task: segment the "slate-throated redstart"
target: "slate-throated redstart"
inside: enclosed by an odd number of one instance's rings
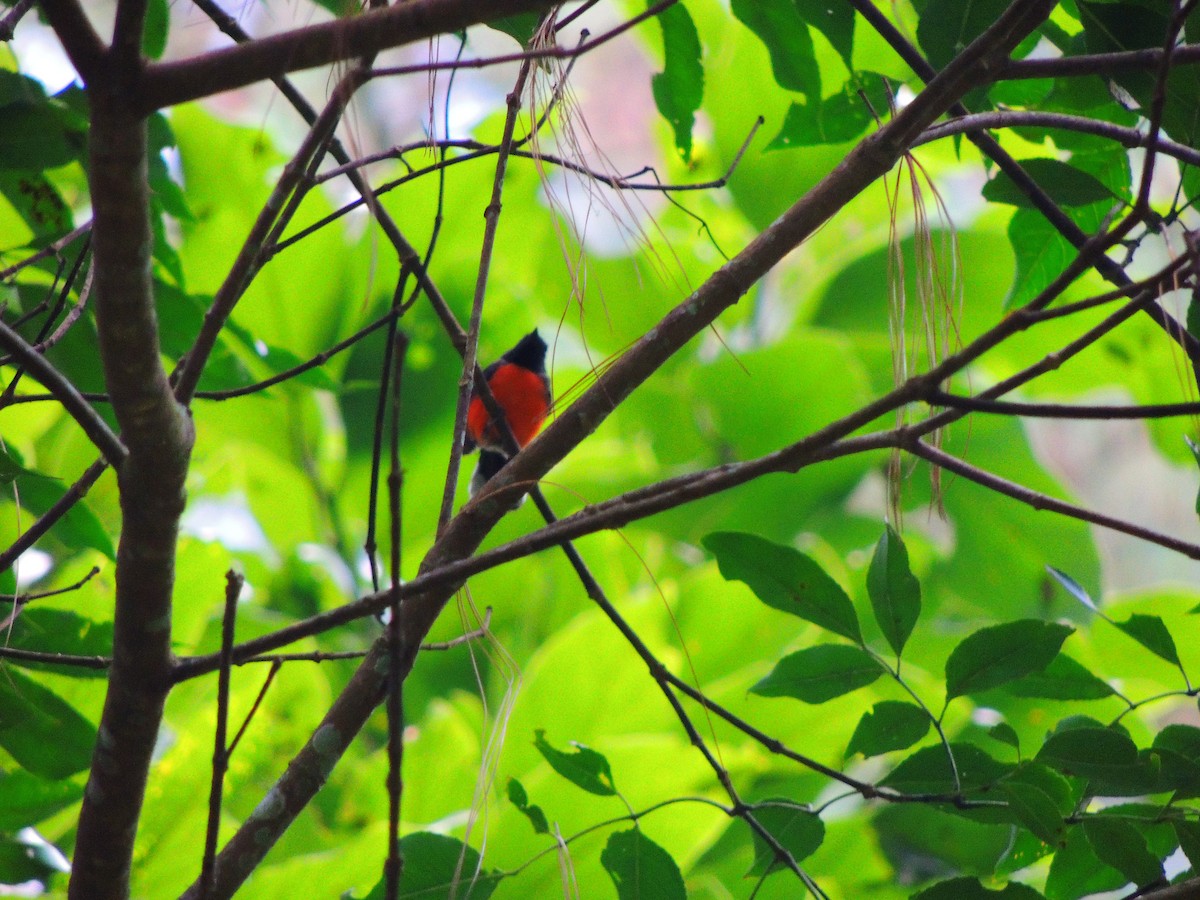
[[[497,361],[486,368],[483,374],[492,393],[505,415],[508,425],[520,447],[524,447],[539,431],[549,411],[551,403],[550,383],[545,368],[546,345],[535,328]],[[470,491],[473,495],[504,466],[510,455],[505,448],[500,432],[480,397],[473,395],[468,408],[464,449],[468,453],[480,447],[480,459],[472,479]]]

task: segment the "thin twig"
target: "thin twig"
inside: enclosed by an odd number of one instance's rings
[[[228,767],[229,753],[226,744],[231,674],[232,651],[234,640],[237,606],[244,580],[243,576],[231,570],[226,573],[226,589],[222,627],[221,662],[218,675],[217,714],[215,731],[207,826],[200,881],[202,898],[207,898],[213,890],[215,879],[215,861],[220,823],[224,777]]]
[[[388,653],[387,704],[388,734],[388,761],[387,788],[389,799],[389,818],[388,841],[384,870],[387,900],[394,900],[398,897],[403,864],[399,841],[399,829],[402,794],[403,731],[404,727],[401,669],[403,648],[400,625],[401,607],[401,500],[403,477],[400,455],[400,421],[402,377],[408,341],[404,331],[396,331],[391,398],[391,470],[388,477],[389,509],[391,524],[391,583],[389,613],[387,628]]]

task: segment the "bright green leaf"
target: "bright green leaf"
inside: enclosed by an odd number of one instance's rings
[[[465,900],[487,900],[503,876],[497,872],[481,868],[479,852],[453,837],[425,832],[417,832],[400,838],[400,852],[404,861],[398,895],[401,900],[451,900],[456,897]],[[383,900],[386,896],[386,880],[381,880],[363,900]]]
[[[798,92],[813,100],[821,96],[820,71],[815,58],[811,36],[794,0],[731,0],[732,13],[751,30],[765,46],[770,56],[773,75],[780,87]]]
[[[82,771],[89,766],[96,737],[95,728],[73,708],[54,693],[20,672],[8,667],[0,679],[0,745],[22,766],[34,775],[50,779],[61,779]]]

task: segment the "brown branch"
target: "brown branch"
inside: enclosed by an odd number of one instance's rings
[[[997,80],[1008,80],[1095,75],[1111,75],[1122,71],[1137,70],[1154,71],[1161,65],[1165,54],[1160,46],[1140,50],[1039,59],[1010,60],[999,69]],[[1173,64],[1200,64],[1200,44],[1183,44],[1173,49],[1171,56]]]
[[[91,441],[101,452],[110,465],[118,466],[128,456],[125,446],[108,424],[88,403],[80,394],[72,382],[56,369],[47,358],[38,352],[4,322],[0,320],[0,344],[40,383],[44,386],[80,426]]]
[[[14,563],[19,556],[31,547],[43,536],[86,494],[107,468],[107,463],[102,459],[93,463],[67,491],[64,495],[48,509],[11,545],[0,553],[0,572],[7,571]]]
[[[102,62],[107,50],[102,40],[91,24],[78,0],[41,0],[40,7],[84,84],[90,84]]]
[[[16,26],[21,20],[34,6],[34,0],[19,0],[12,7],[0,20],[0,42],[10,42],[13,38]]]
[[[207,826],[200,880],[202,896],[208,896],[212,888],[213,872],[220,822],[224,777],[228,767],[229,755],[227,737],[232,651],[234,640],[237,604],[245,579],[231,569],[226,575],[226,590],[222,625],[221,662],[218,678],[217,717],[215,731]]]
[[[361,57],[522,12],[539,11],[553,5],[549,0],[413,0],[384,9],[372,10],[349,18],[300,28],[181,61],[151,64],[146,67],[138,90],[143,113],[242,87],[291,72]]]
[[[193,437],[190,417],[174,400],[161,360],[150,265],[153,238],[150,225],[146,121],[121,104],[121,85],[107,80],[120,74],[97,70],[90,79],[89,183],[95,225],[93,234],[97,331],[106,387],[129,454],[117,470],[123,521],[117,559],[113,662],[89,779],[81,810],[69,891],[70,900],[126,900],[132,854],[152,753],[156,742],[171,673],[171,605],[179,518],[184,508],[184,485]]]

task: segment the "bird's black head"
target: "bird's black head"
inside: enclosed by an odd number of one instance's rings
[[[540,336],[536,328],[517,343],[512,349],[505,353],[503,359],[510,363],[515,364],[534,372],[542,372],[544,368],[547,345]]]

